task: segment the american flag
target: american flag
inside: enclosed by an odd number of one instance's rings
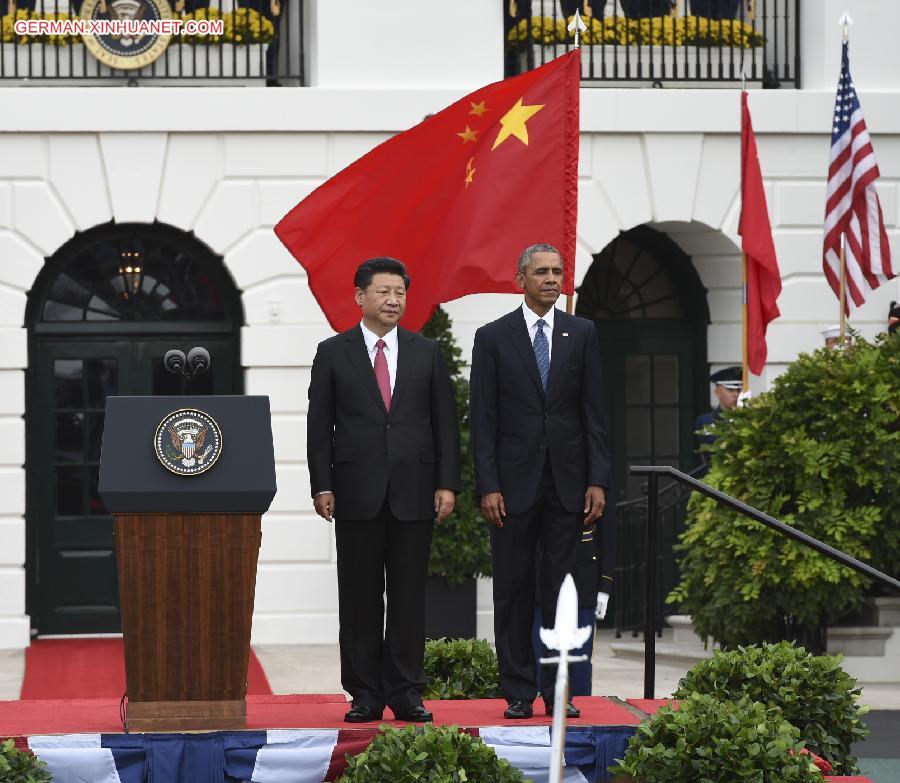
[[[891,265],[890,249],[875,185],[879,172],[871,142],[849,69],[848,42],[843,42],[842,67],[837,89],[832,132],[831,156],[828,176],[823,265],[826,278],[836,294],[840,298],[840,249],[842,236],[846,237],[845,251],[847,298],[846,309],[849,314],[850,300],[858,307],[865,301],[866,294],[894,275]]]

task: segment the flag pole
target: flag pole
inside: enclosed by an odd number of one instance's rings
[[[745,252],[742,252],[742,392],[747,392],[749,388],[749,368],[748,345],[748,325],[747,302],[747,256]]]
[[[840,266],[840,279],[839,302],[840,311],[839,320],[839,345],[843,345],[846,334],[846,265],[845,242],[845,234],[841,233],[841,240],[839,260]],[[853,23],[852,19],[846,10],[838,21],[842,28],[842,35],[843,43],[846,44],[849,39],[849,25]]]
[[[747,255],[742,250],[742,302],[741,306],[742,310],[742,392],[746,393],[749,388],[748,328],[747,300]],[[742,94],[746,94],[746,63],[743,63],[741,73],[741,88]],[[743,185],[744,163],[742,159],[741,172],[741,191],[742,197],[741,208],[743,212]],[[741,120],[741,148],[743,157],[744,145],[743,134],[744,130],[742,113]]]
[[[840,327],[839,336],[839,344],[843,345],[845,339],[846,329],[846,268],[845,245],[845,238],[843,234],[841,236],[840,257],[840,283],[839,302],[840,310],[839,323]]]
[[[588,28],[582,19],[578,9],[576,8],[574,17],[567,27],[568,31],[574,32],[574,49],[580,49],[580,34]],[[574,306],[574,294],[568,294],[566,298],[566,313],[570,315],[573,314]],[[573,258],[571,262],[574,266],[575,259]]]

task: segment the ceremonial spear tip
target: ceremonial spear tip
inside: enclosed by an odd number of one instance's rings
[[[587,30],[587,27],[582,18],[578,9],[576,8],[574,17],[567,27],[569,32],[574,32],[575,37],[574,41],[574,45],[577,49],[579,46],[579,34]]]
[[[838,21],[838,24],[842,27],[843,39],[845,43],[849,38],[849,27],[854,23],[849,11],[845,10]]]
[[[578,627],[578,599],[577,590],[571,574],[567,574],[563,581],[558,595],[554,628],[540,628],[540,636],[545,645],[562,653],[580,648],[590,637],[593,631],[593,626]]]

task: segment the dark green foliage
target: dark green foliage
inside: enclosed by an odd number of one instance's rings
[[[773,389],[719,420],[707,483],[893,576],[900,570],[900,339],[882,336],[874,345],[861,339],[845,350],[820,350],[800,357],[774,383]],[[689,526],[681,538],[681,581],[668,599],[692,616],[699,635],[710,636],[729,646],[781,639],[784,617],[806,628],[841,617],[859,605],[870,580],[829,559],[695,493],[689,506]]]
[[[712,658],[695,665],[680,682],[674,697],[681,700],[695,693],[708,694],[720,700],[735,701],[743,697],[780,709],[784,718],[799,729],[806,746],[813,752],[829,761],[837,774],[847,775],[858,774],[856,759],[851,753],[852,744],[865,738],[868,732],[861,719],[868,709],[856,703],[860,694],[855,680],[842,669],[838,656],[813,656],[803,649],[786,642],[777,644],[743,648],[727,652],[717,651]]]
[[[610,769],[615,774],[628,774],[641,783],[736,783],[744,781],[755,783],[821,783],[822,778],[807,756],[803,756],[799,730],[786,721],[778,709],[746,699],[736,702],[720,701],[709,695],[693,694],[675,710],[665,707],[648,721],[640,725],[618,767]]]
[[[0,783],[50,783],[52,777],[46,768],[46,764],[30,753],[18,750],[11,738],[0,743]]]
[[[382,730],[362,754],[348,757],[348,769],[337,783],[466,783],[516,783],[524,780],[522,774],[505,760],[498,758],[493,750],[479,739],[458,731],[456,726],[435,726],[427,722],[421,729],[412,725],[399,729],[382,726]]]
[[[474,639],[447,639],[427,640],[425,650],[425,670],[428,680],[427,690],[424,695],[424,699],[491,699],[500,697],[498,660],[495,651],[487,641]]]
[[[439,306],[421,331],[422,335],[439,343],[455,387],[457,412],[460,426],[462,491],[457,494],[454,512],[440,525],[434,527],[428,575],[444,577],[450,585],[459,584],[472,577],[491,575],[491,559],[487,524],[480,515],[474,496],[474,467],[469,451],[468,403],[469,390],[468,381],[462,374],[461,351],[452,335],[450,318]]]

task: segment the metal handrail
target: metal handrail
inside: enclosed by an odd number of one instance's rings
[[[657,545],[657,517],[658,481],[660,476],[667,476],[760,523],[894,590],[900,592],[900,581],[851,556],[824,543],[725,493],[670,466],[631,466],[630,471],[631,475],[648,476],[648,519],[646,535],[646,596],[644,636],[645,656],[644,698],[654,699],[655,681],[655,617],[656,569],[651,565],[656,563]]]

